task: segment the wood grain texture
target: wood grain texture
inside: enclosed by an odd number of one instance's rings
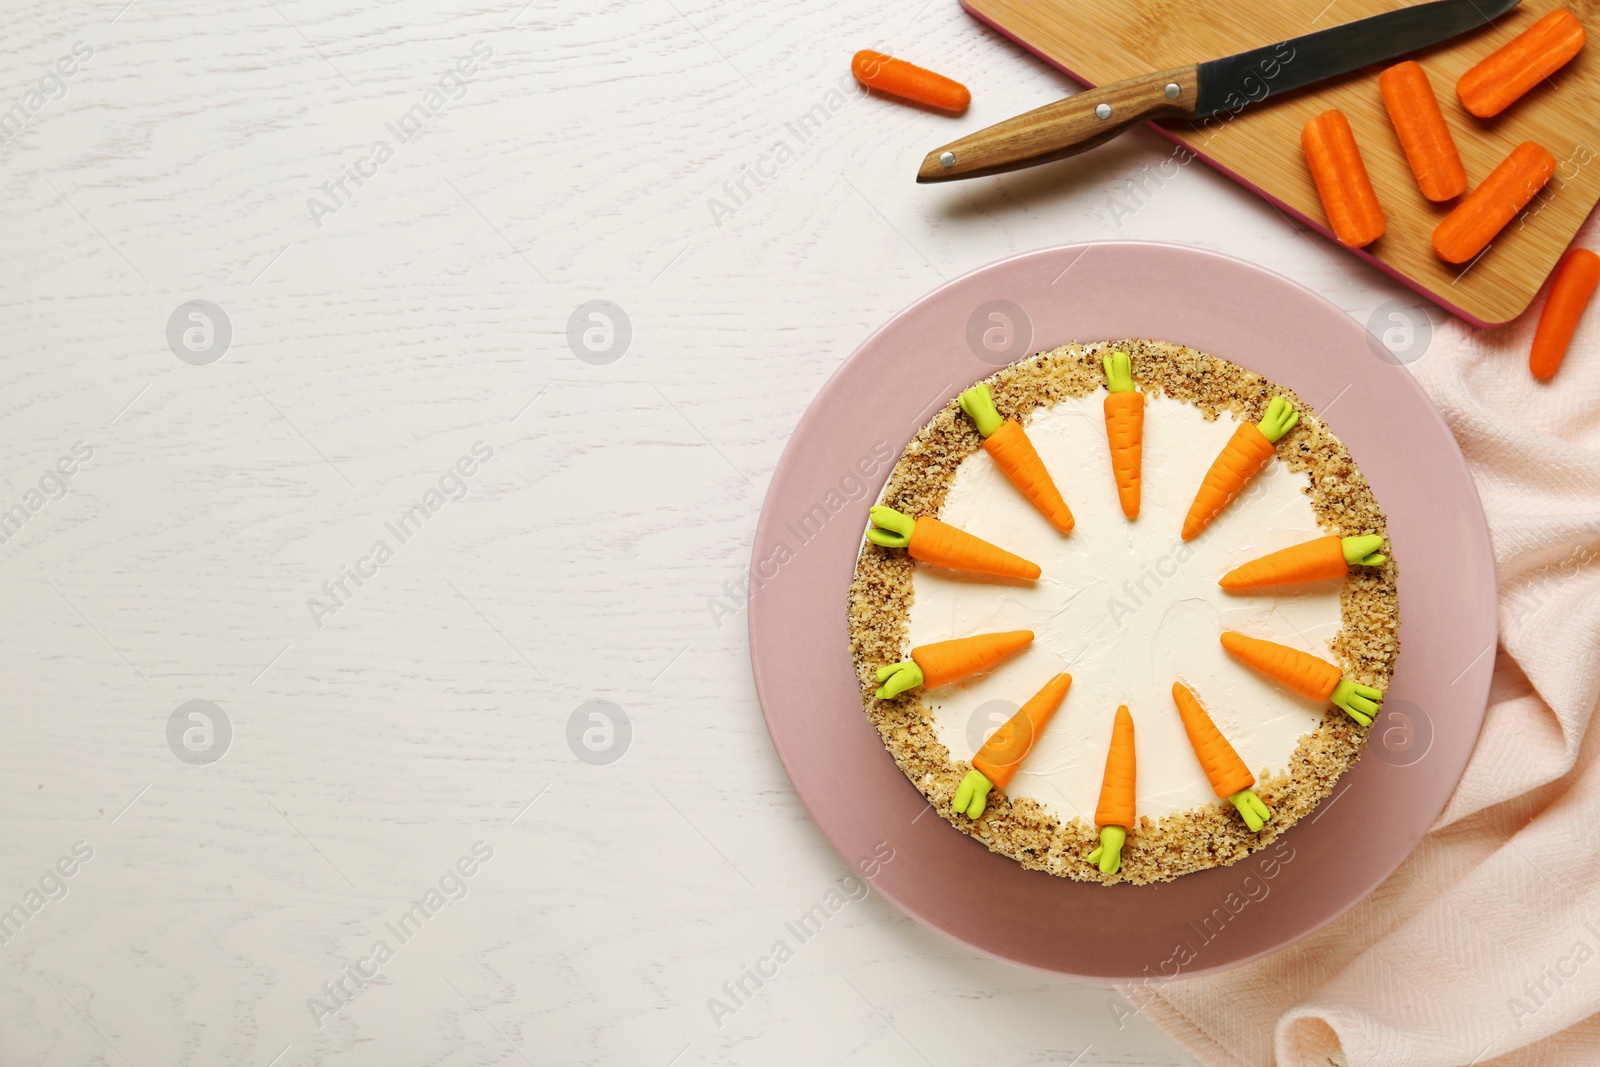
[[[1201,123],[1163,122],[1168,134],[1221,169],[1280,203],[1332,236],[1299,147],[1301,129],[1315,114],[1336,107],[1348,116],[1389,224],[1383,238],[1355,254],[1367,257],[1444,306],[1483,326],[1505,323],[1524,311],[1600,197],[1600,63],[1593,40],[1600,23],[1594,1],[1527,0],[1495,24],[1414,56],[1433,83],[1467,170],[1470,190],[1520,143],[1531,140],[1544,145],[1562,165],[1556,178],[1483,255],[1465,270],[1442,261],[1431,251],[1430,234],[1452,205],[1431,203],[1420,193],[1383,106],[1375,67]],[[1171,0],[1046,0],[963,0],[972,11],[1091,85],[1103,85],[1147,71],[1217,58],[1402,6],[1389,0],[1289,0],[1230,5],[1222,18],[1210,7]],[[1485,121],[1468,114],[1453,94],[1460,74],[1560,5],[1571,7],[1584,23],[1592,40],[1573,61],[1498,117]]]
[[[916,162],[963,127],[951,119],[849,91],[849,56],[874,44],[967,82],[979,127],[1063,94],[1070,83],[945,0],[758,5],[550,0],[483,5],[224,0],[210,5],[28,0],[13,6],[0,46],[13,102],[79,39],[95,54],[0,152],[0,184],[11,210],[0,252],[0,505],[10,508],[80,439],[95,453],[0,551],[0,718],[0,910],[16,902],[80,838],[96,855],[0,949],[0,1063],[73,1067],[374,1067],[501,1064],[922,1063],[1072,1062],[1177,1067],[1193,1062],[1113,992],[988,961],[915,924],[874,894],[845,908],[732,1018],[714,1021],[706,1005],[849,870],[797,800],[772,749],[751,684],[740,581],[768,475],[819,387],[871,330],[942,282],[1006,255],[1075,239],[1179,240],[1256,262],[1317,288],[1362,322],[1411,295],[1212,172],[1171,162],[1172,146],[1141,128],[1081,159],[968,184],[914,186]],[[479,838],[496,854],[341,1015],[318,1027],[306,1004]],[[306,606],[480,439],[495,456],[320,627]],[[181,763],[164,738],[169,716],[191,698],[221,705],[235,731],[227,755],[207,767]],[[232,346],[209,367],[182,363],[167,346],[167,318],[189,299],[213,300],[232,319]],[[608,366],[580,361],[567,342],[569,316],[592,299],[610,299],[632,319],[631,346]],[[583,763],[567,742],[570,717],[592,699],[615,702],[632,720],[631,747],[609,766]],[[494,52],[465,89],[404,144],[386,130],[481,40]],[[313,220],[306,205],[385,138],[396,152],[333,213]],[[790,128],[820,107],[826,115],[802,140]],[[776,143],[793,155],[770,175]]]
[[[1090,89],[963,137],[929,153],[918,172],[918,182],[934,182],[1001,173],[1073,156],[1116,137],[1134,125],[1159,118],[1183,115],[1193,118],[1198,86],[1196,67],[1191,66],[1151,73]]]

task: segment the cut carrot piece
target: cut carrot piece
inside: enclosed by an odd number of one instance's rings
[[[852,71],[858,81],[869,88],[944,111],[961,114],[970,104],[971,92],[961,83],[905,61],[871,50],[861,50],[853,56]]]
[[[1188,738],[1217,796],[1227,798],[1255,784],[1255,778],[1190,690],[1176,681],[1171,689]]]
[[[1498,114],[1576,56],[1585,43],[1586,35],[1583,25],[1570,9],[1560,8],[1547,14],[1514,39],[1482,60],[1459,79],[1455,90],[1463,106],[1476,117],[1487,118]]]
[[[971,761],[973,768],[986,776],[995,787],[1006,788],[1042,731],[1061,704],[1072,682],[1070,674],[1062,673],[1053,678],[988,739]]]
[[[1302,147],[1331,227],[1340,242],[1350,247],[1363,247],[1378,239],[1385,231],[1385,218],[1365,167],[1348,120],[1341,111],[1334,109],[1318,115],[1305,126],[1302,135]]]
[[[1406,61],[1384,70],[1379,78],[1379,86],[1386,108],[1420,190],[1427,199],[1438,202],[1451,199],[1466,191],[1467,179],[1463,165],[1426,72],[1416,61]]]
[[[1546,149],[1533,142],[1524,142],[1512,151],[1505,160],[1444,219],[1434,231],[1432,242],[1436,253],[1447,262],[1460,264],[1471,260],[1486,248],[1495,237],[1539,192],[1554,173],[1556,160]]]
[[[1136,808],[1136,759],[1133,721],[1127,705],[1117,708],[1095,819],[1097,826],[1119,826],[1129,830],[1135,826]]]
[[[1131,375],[1131,360],[1126,352],[1118,350],[1104,357],[1109,392],[1104,402],[1104,412],[1114,475],[1121,507],[1127,519],[1136,519],[1140,511],[1142,468],[1142,434],[1144,411],[1144,395],[1135,388]]]
[[[1328,701],[1342,677],[1340,667],[1299,650],[1232,631],[1224,631],[1219,638],[1225,649],[1248,665],[1289,688],[1313,700]]]
[[[1559,369],[1576,328],[1600,281],[1600,257],[1588,249],[1575,249],[1566,256],[1554,272],[1547,301],[1539,321],[1531,351],[1529,365],[1533,376],[1540,381],[1548,381]]]
[[[925,686],[931,688],[949,684],[987,669],[1032,642],[1034,635],[1029,629],[983,634],[923,645],[912,649],[911,658],[923,672]]]

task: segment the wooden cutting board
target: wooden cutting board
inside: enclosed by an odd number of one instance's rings
[[[1454,95],[1455,82],[1464,71],[1561,4],[1554,0],[1526,0],[1496,23],[1414,56],[1431,77],[1473,188],[1521,141],[1537,141],[1559,160],[1557,174],[1537,199],[1471,265],[1453,266],[1437,258],[1431,248],[1432,231],[1454,203],[1432,204],[1418,190],[1381,100],[1377,78],[1381,65],[1301,91],[1213,117],[1208,124],[1172,121],[1153,124],[1166,136],[1332,239],[1299,144],[1307,120],[1332,107],[1348,115],[1387,218],[1386,234],[1365,250],[1350,250],[1479,327],[1504,324],[1524,311],[1600,197],[1600,0],[1568,3],[1585,25],[1590,39],[1576,59],[1494,119],[1480,120],[1466,112]],[[1140,74],[1223,56],[1404,6],[1391,0],[1244,0],[1225,4],[1189,0],[961,0],[969,12],[1090,87]],[[1145,176],[1149,192],[1158,179]]]

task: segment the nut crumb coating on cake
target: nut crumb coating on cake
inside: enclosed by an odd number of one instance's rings
[[[1085,858],[1098,842],[1097,829],[1081,816],[1063,820],[1031,798],[1012,799],[1001,789],[990,794],[987,811],[976,821],[955,815],[952,797],[971,764],[954,760],[934,729],[931,710],[918,689],[884,702],[874,698],[876,668],[905,659],[914,565],[907,554],[864,542],[849,593],[848,615],[851,650],[866,712],[899,767],[947,822],[1026,867],[1081,881],[1151,883],[1212,867],[1230,865],[1274,841],[1331,793],[1339,776],[1359,758],[1369,732],[1331,705],[1318,726],[1300,739],[1287,769],[1259,777],[1254,789],[1274,811],[1263,831],[1252,834],[1225,799],[1153,820],[1142,815],[1128,837],[1118,873],[1105,875]],[[1386,522],[1369,485],[1338,438],[1299,395],[1235,364],[1180,345],[1144,339],[1066,345],[1012,364],[985,379],[1000,415],[1027,424],[1034,411],[1063,399],[1086,396],[1106,385],[1101,357],[1117,348],[1129,352],[1138,388],[1193,404],[1211,421],[1225,411],[1255,422],[1275,395],[1286,395],[1302,415],[1297,425],[1277,443],[1276,454],[1292,471],[1309,474],[1308,494],[1321,529],[1340,536],[1386,533]],[[1340,627],[1331,652],[1347,677],[1387,691],[1398,652],[1397,568],[1388,543],[1382,567],[1353,569],[1342,585]],[[891,473],[881,502],[912,516],[939,514],[960,463],[982,447],[982,438],[953,399],[916,434]]]

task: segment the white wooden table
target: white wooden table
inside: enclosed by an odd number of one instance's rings
[[[1199,164],[1164,167],[1171,146],[1142,130],[1082,160],[954,186],[915,187],[915,165],[933,144],[1050,99],[1070,84],[942,0],[730,6],[689,0],[471,5],[25,1],[8,16],[0,171],[9,210],[0,298],[0,513],[4,708],[0,1059],[4,1064],[258,1065],[601,1063],[1190,1064],[1188,1057],[1112,993],[980,959],[864,894],[779,964],[760,961],[849,871],[808,819],[771,750],[750,680],[742,609],[731,599],[767,481],[792,427],[824,379],[870,330],[931,287],[996,258],[1052,243],[1121,237],[1186,241],[1259,262],[1316,288],[1363,320],[1386,301],[1415,299]],[[873,45],[964,79],[975,99],[958,121],[852,92],[849,55]]]

